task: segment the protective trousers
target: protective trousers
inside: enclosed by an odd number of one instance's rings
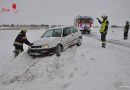
[[[101,33],[101,35],[102,47],[105,48],[106,44],[106,33]]]
[[[127,39],[128,35],[128,32],[124,32],[124,39]]]

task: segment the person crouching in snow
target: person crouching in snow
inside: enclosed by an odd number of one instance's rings
[[[103,20],[102,22],[99,18],[97,18],[98,22],[101,24],[101,27],[99,31],[100,31],[101,35],[102,47],[105,48],[106,44],[106,37],[108,29],[109,21],[108,22],[107,17],[108,16],[104,15],[101,17]]]
[[[19,55],[19,53],[23,52],[24,51],[23,47],[23,43],[27,44],[29,46],[33,45],[33,43],[30,43],[27,38],[26,35],[27,30],[26,29],[22,29],[18,35],[17,36],[14,42],[13,46],[15,47],[15,52],[14,50],[15,56],[15,57]]]

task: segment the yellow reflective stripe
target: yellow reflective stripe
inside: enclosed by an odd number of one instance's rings
[[[23,37],[23,39],[28,39],[25,37]]]
[[[102,43],[106,43],[106,41],[102,41]]]
[[[23,51],[21,50],[17,49],[14,51],[21,53]]]
[[[23,34],[21,32],[18,34]]]
[[[103,22],[100,30],[100,32],[104,32],[107,20],[105,20],[104,23]]]
[[[13,43],[17,45],[22,45],[22,43],[16,42]]]

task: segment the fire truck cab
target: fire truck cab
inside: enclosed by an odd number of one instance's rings
[[[91,16],[77,16],[74,21],[74,24],[81,32],[83,34],[87,32],[89,35],[92,29],[93,19]]]

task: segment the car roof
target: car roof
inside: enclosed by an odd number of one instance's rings
[[[47,29],[48,30],[60,28],[72,27],[70,26],[58,26],[56,27],[55,27]]]

